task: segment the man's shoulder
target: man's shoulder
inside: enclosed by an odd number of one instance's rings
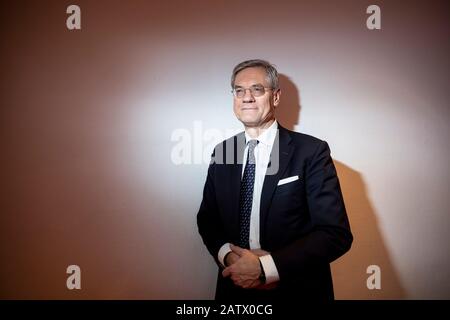
[[[279,125],[278,129],[282,139],[289,136],[290,143],[292,143],[297,147],[316,149],[319,145],[323,144],[327,144],[326,141],[311,135],[290,130],[283,127]],[[245,133],[246,132],[242,131],[218,143],[215,148],[225,149],[229,146],[233,146],[240,141],[245,143]]]
[[[244,141],[245,144],[245,133],[246,132],[242,131],[238,133],[224,140],[223,140],[216,145],[215,148],[220,147],[224,147],[227,145],[235,145],[233,144],[237,142],[235,141]]]
[[[213,150],[212,155],[212,156],[216,158],[216,161],[223,158],[223,162],[227,158],[226,154],[228,154],[235,155],[237,150],[240,145],[242,149],[243,147],[244,149],[245,141],[245,135],[244,131],[241,132],[236,134],[216,144]]]
[[[314,136],[307,134],[294,131],[281,127],[280,130],[285,132],[285,134],[289,136],[291,140],[291,144],[292,143],[297,146],[308,147],[313,147],[311,148],[317,147],[321,144],[326,143],[325,141]]]

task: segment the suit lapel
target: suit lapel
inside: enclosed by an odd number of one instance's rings
[[[277,184],[285,170],[293,154],[293,146],[289,145],[291,138],[287,130],[280,126],[275,139],[270,158],[270,164],[265,177],[261,194],[260,211],[260,243],[263,248],[266,247],[265,242],[265,225],[273,194],[277,186]],[[277,160],[277,154],[279,155]]]
[[[230,202],[231,208],[231,217],[232,221],[231,224],[233,227],[233,234],[235,242],[239,239],[239,212],[240,188],[243,166],[242,162],[245,149],[245,136],[244,131],[236,136],[233,140],[233,146],[228,146],[231,147],[227,150],[233,150],[233,154],[227,154],[231,158],[226,159],[233,162],[230,164],[231,170],[230,178],[231,192]]]

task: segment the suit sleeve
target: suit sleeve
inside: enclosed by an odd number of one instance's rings
[[[218,265],[222,266],[218,260],[218,253],[222,245],[226,243],[223,226],[221,222],[219,211],[216,198],[215,182],[215,172],[216,164],[214,160],[215,152],[213,152],[211,162],[209,166],[206,180],[203,192],[203,197],[197,216],[197,224],[199,232],[206,247]]]
[[[316,266],[332,262],[350,249],[353,240],[339,183],[335,167],[333,163],[328,145],[325,141],[321,141],[313,155],[306,165],[305,174],[306,194],[312,227],[311,231],[280,250],[271,253],[277,267],[281,280],[288,279]]]

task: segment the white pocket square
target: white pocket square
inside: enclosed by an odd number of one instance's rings
[[[279,181],[277,185],[279,186],[285,184],[295,181],[299,179],[299,176],[294,176],[286,178],[279,180]]]

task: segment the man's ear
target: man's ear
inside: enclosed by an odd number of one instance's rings
[[[277,89],[273,94],[273,104],[276,108],[279,105],[281,93],[281,89]]]

